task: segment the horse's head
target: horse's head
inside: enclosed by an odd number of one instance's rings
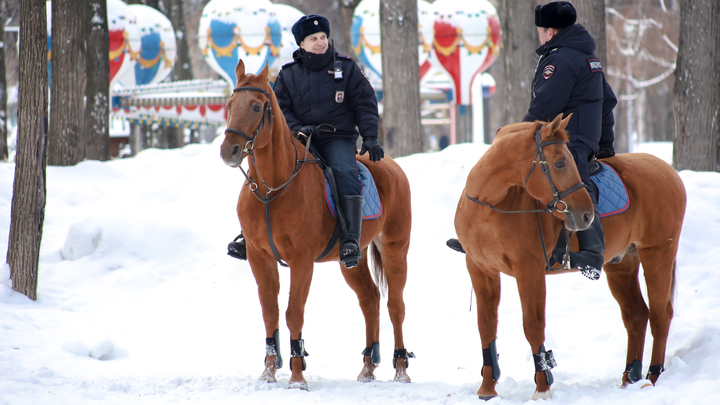
[[[557,209],[552,212],[564,221],[567,229],[573,231],[584,230],[591,224],[594,214],[592,200],[584,187],[572,155],[567,146],[569,139],[565,129],[572,114],[563,119],[560,113],[553,121],[540,127],[536,125],[531,133],[535,147],[535,159],[527,175],[525,188],[529,194],[549,207]]]
[[[245,74],[245,67],[243,61],[239,60],[236,69],[237,84],[226,104],[227,113],[227,128],[225,132],[225,138],[221,146],[221,157],[226,164],[232,167],[238,167],[242,162],[246,154],[252,154],[255,148],[262,148],[270,141],[272,129],[271,89],[268,80],[268,68],[267,63],[259,75]]]

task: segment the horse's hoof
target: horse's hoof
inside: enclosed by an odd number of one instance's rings
[[[374,375],[374,371],[377,366],[373,365],[370,363],[364,363],[363,369],[362,370],[357,379],[359,382],[368,383],[374,381],[375,381],[376,377]]]
[[[303,380],[304,381],[290,382],[288,384],[288,389],[298,389],[306,391],[308,391],[308,384],[307,382]]]
[[[482,400],[487,401],[489,400],[497,397],[497,395],[482,395],[478,394],[479,399]]]
[[[535,392],[531,398],[533,400],[538,400],[542,399],[543,400],[552,398],[552,395],[550,390],[548,390],[543,392],[535,391]]]
[[[404,366],[404,362],[397,361],[397,365],[396,372],[394,379],[395,382],[406,383],[410,383],[411,379],[408,375]]]
[[[275,372],[271,373],[267,370],[266,369],[258,379],[258,382],[273,383],[277,383],[274,373]]]

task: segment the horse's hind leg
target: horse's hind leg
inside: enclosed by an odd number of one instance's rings
[[[478,326],[483,354],[482,383],[477,393],[480,398],[486,400],[498,396],[495,387],[500,374],[495,343],[497,335],[498,309],[500,298],[500,274],[489,275],[473,262],[471,258],[467,255],[466,263],[477,301],[477,312]],[[486,352],[488,355],[486,360]]]
[[[394,349],[393,364],[396,370],[394,381],[408,383],[412,381],[407,372],[410,358],[415,357],[412,353],[407,351],[404,344],[403,327],[405,315],[405,307],[403,294],[407,278],[407,253],[409,249],[409,226],[402,227],[402,231],[395,234],[386,231],[382,238],[382,244],[377,246],[381,255],[381,265],[384,269],[388,292],[388,309],[394,332]]]
[[[643,266],[648,295],[650,328],[653,336],[653,344],[648,378],[654,385],[664,368],[665,353],[670,324],[674,313],[672,304],[675,284],[675,259],[678,246],[677,237],[668,241],[669,246],[661,246],[650,248],[639,248],[638,253]]]
[[[365,382],[369,382],[375,380],[374,371],[379,361],[379,353],[374,353],[375,350],[379,351],[379,321],[380,293],[371,277],[368,266],[367,254],[364,254],[356,268],[347,269],[344,265],[340,264],[343,276],[350,287],[356,294],[365,319],[366,327],[366,352],[364,352],[364,365],[362,370],[358,377],[358,381]]]
[[[642,367],[643,353],[649,312],[642,295],[638,278],[640,261],[636,248],[632,247],[626,253],[620,263],[604,265],[609,287],[613,296],[619,304],[623,321],[628,335],[626,369],[622,377],[622,388],[626,387],[642,378]]]

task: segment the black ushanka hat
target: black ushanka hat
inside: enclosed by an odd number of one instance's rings
[[[308,36],[320,32],[325,32],[328,37],[330,36],[330,29],[328,19],[319,15],[308,15],[300,18],[292,27],[292,34],[294,35],[296,43],[299,46],[302,41]]]
[[[576,22],[577,16],[576,10],[570,2],[564,1],[558,1],[556,2],[552,2],[545,5],[538,5],[535,10],[535,25],[539,27],[548,28],[556,28],[561,29],[570,26]]]

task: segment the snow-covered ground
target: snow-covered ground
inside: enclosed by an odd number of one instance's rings
[[[254,279],[247,263],[226,256],[226,244],[240,231],[234,210],[243,175],[226,167],[219,157],[219,141],[205,145],[191,145],[179,150],[146,150],[135,158],[102,163],[89,160],[73,167],[49,167],[47,173],[47,202],[36,303],[10,289],[8,265],[0,265],[0,405],[9,404],[286,404],[477,404],[482,358],[473,299],[463,256],[444,247],[446,239],[455,235],[452,218],[468,172],[488,146],[468,144],[453,146],[439,153],[412,155],[398,160],[411,181],[414,220],[405,298],[407,313],[404,329],[407,348],[416,354],[408,370],[412,384],[392,383],[392,327],[383,304],[380,341],[383,360],[376,373],[379,381],[368,384],[355,382],[362,365],[364,322],[355,296],[343,280],[336,263],[317,265],[307,306],[304,333],[307,352],[309,392],[286,389],[289,372],[287,365],[278,372],[279,384],[256,384],[263,367],[265,334]],[[717,404],[720,393],[720,173],[682,171],[688,194],[687,212],[680,246],[676,308],[667,348],[666,369],[657,386],[641,389],[642,382],[622,391],[619,387],[625,364],[626,335],[617,305],[610,294],[604,278],[594,283],[577,274],[547,278],[547,349],[553,349],[559,366],[554,369],[553,404]],[[504,276],[497,345],[502,373],[492,405],[527,403],[534,390],[532,356],[524,336],[515,280]],[[14,163],[0,163],[0,258],[5,259],[8,239]],[[289,361],[289,333],[283,322],[288,296],[288,269],[280,269],[281,351]],[[669,162],[671,143],[640,145]],[[648,330],[643,373],[647,372],[651,337]]]

